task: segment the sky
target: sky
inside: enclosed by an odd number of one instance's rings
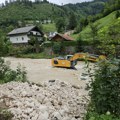
[[[47,0],[50,2],[60,5],[63,3],[63,4],[72,3],[79,3],[87,1],[93,1],[91,0]],[[6,1],[4,0],[0,0],[0,3],[4,3]],[[31,0],[33,1],[35,0]],[[8,0],[8,1],[9,1],[10,0]]]

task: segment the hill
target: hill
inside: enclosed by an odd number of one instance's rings
[[[43,21],[42,20],[50,19],[54,20],[53,19],[60,15],[64,15],[64,10],[62,10],[59,6],[47,3],[36,4],[28,5],[15,3],[13,4],[8,4],[6,7],[0,8],[0,23],[7,21],[12,21],[17,22],[15,21],[31,20],[36,21],[34,20],[39,20]]]
[[[41,23],[42,22],[45,20],[51,20],[51,22],[56,22],[56,18],[57,19],[61,17],[68,21],[69,17],[70,17],[71,13],[73,13],[77,19],[77,21],[78,23],[81,18],[84,18],[89,15],[94,15],[98,13],[103,10],[104,6],[104,5],[107,0],[95,0],[91,2],[87,2],[74,4],[70,4],[62,6],[60,6],[47,2],[31,2],[28,0],[29,1],[25,1],[19,2],[21,1],[15,1],[11,3],[6,2],[6,5],[1,7],[0,10],[0,24],[1,28],[10,27],[12,24],[13,28],[15,27],[23,26],[26,24],[36,24],[36,21]],[[4,31],[6,31],[5,29]],[[9,31],[8,29],[7,31]],[[98,7],[95,7],[96,6]]]
[[[93,23],[96,25],[97,25],[98,29],[102,29],[107,28],[112,25],[114,25],[115,22],[119,21],[119,19],[115,19],[116,12],[115,11],[110,14],[100,19]],[[90,40],[91,36],[90,34],[91,32],[90,25],[87,26],[87,27],[80,32],[81,37],[85,40]]]
[[[115,11],[106,16],[94,22],[93,24],[96,25],[99,30],[100,31],[104,30],[107,31],[109,27],[114,25],[117,24],[118,24],[119,28],[120,26],[119,22],[120,24],[120,18],[116,18],[116,12],[118,11]],[[72,36],[77,39],[78,39],[79,36],[81,36],[82,40],[86,41],[86,40],[90,41],[91,39],[91,31],[90,24],[86,26],[81,32],[77,34],[73,34]]]
[[[105,4],[108,0],[95,0],[93,1],[80,3],[74,4],[68,4],[64,6],[64,8],[66,11],[66,12],[71,10],[74,11],[79,18],[84,18],[88,16],[89,15],[95,15],[101,12],[104,8]]]

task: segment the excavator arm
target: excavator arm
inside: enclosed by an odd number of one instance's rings
[[[75,54],[71,57],[69,59],[70,61],[74,61],[78,59],[85,59],[87,55],[86,53],[77,53]]]

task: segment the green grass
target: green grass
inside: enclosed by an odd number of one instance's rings
[[[100,29],[105,27],[109,27],[110,25],[114,24],[115,18],[115,12],[112,12],[112,13],[96,21],[97,22],[93,23],[98,25],[98,29],[99,27]],[[90,30],[91,32],[90,27],[89,25],[83,29],[80,33],[80,37],[81,36],[83,40],[90,41],[91,39]]]
[[[50,59],[56,57],[58,55],[48,55],[43,52],[41,53],[36,53],[22,54],[18,55],[17,57],[23,58],[27,58],[38,59]]]
[[[93,23],[98,25],[98,28],[102,28],[106,26],[108,26],[112,24],[113,24],[113,23],[115,20],[115,12],[113,12],[107,16],[104,17],[96,21],[97,22]],[[90,27],[89,25],[83,29],[80,33],[76,34],[72,34],[71,37],[73,37],[76,41],[80,34],[80,36],[81,36],[83,40],[88,41],[92,40],[91,39],[90,30],[91,32]]]
[[[43,31],[48,33],[49,32],[53,32],[57,31],[55,24],[56,23],[52,23],[50,24],[43,24]]]
[[[71,34],[70,36],[76,40],[78,39],[79,35],[79,33],[75,34]]]

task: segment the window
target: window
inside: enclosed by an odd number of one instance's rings
[[[24,40],[24,37],[22,37],[22,40]]]

